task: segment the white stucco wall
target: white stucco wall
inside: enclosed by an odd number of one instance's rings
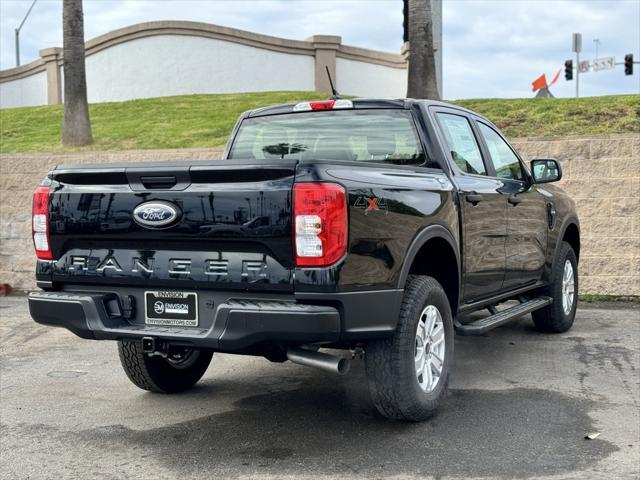
[[[314,90],[314,56],[291,54],[271,51],[215,39],[178,35],[162,35],[133,40],[105,49],[87,57],[86,61],[88,94],[89,102],[117,101],[130,99],[200,93],[224,93],[281,90]]]
[[[47,105],[47,83],[46,72],[43,71],[30,76],[14,80],[8,82],[0,83],[0,108],[7,108],[24,106]]]
[[[379,63],[404,65],[401,55],[344,46],[338,36],[317,35],[302,41],[271,37],[209,24],[178,21],[158,21],[124,27],[87,42],[86,72],[89,103],[93,103],[190,94],[229,93],[293,90],[304,91],[329,91],[323,68],[336,66],[335,84],[341,93],[363,97],[398,98],[405,96],[407,69],[389,67]],[[0,108],[60,103],[58,92],[64,93],[64,74],[52,75],[54,62],[62,63],[62,48],[48,48],[41,51],[41,59],[19,69],[10,69],[0,72]],[[17,79],[25,70],[38,71],[44,61],[51,76],[43,72]]]
[[[407,77],[407,70],[389,67],[383,65],[373,64],[341,58],[336,58],[336,65],[337,89],[341,94],[348,95],[353,95],[362,97],[389,98],[404,98],[406,95]]]

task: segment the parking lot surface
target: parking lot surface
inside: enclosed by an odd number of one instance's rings
[[[289,363],[273,364],[264,359],[217,354],[203,380],[190,392],[171,396],[146,393],[131,385],[120,367],[115,342],[84,341],[66,331],[37,325],[29,318],[25,297],[15,296],[0,299],[0,477],[8,479],[82,478],[119,479],[264,478],[269,479],[340,478],[592,478],[631,479],[640,477],[640,304],[590,306],[579,309],[574,329],[563,335],[544,335],[534,330],[529,316],[479,338],[457,337],[451,392],[439,415],[427,423],[415,424],[391,422],[378,416],[369,401],[362,360],[355,360],[348,376],[340,377]],[[601,435],[592,441],[583,438],[594,431]]]

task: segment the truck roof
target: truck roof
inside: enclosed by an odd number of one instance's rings
[[[359,98],[351,100],[355,109],[371,109],[408,108],[411,104],[420,103],[429,106],[443,106],[467,112],[479,116],[478,114],[462,107],[450,103],[426,99],[413,99],[409,98],[401,99],[372,99]],[[294,108],[297,103],[288,103],[263,107],[249,111],[244,114],[248,117],[254,117],[292,113]],[[323,99],[319,99],[316,101],[323,101]]]

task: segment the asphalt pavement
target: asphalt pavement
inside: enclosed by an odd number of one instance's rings
[[[217,354],[203,380],[190,392],[172,396],[146,393],[131,385],[120,366],[115,343],[83,340],[64,330],[36,325],[28,315],[25,296],[0,298],[0,479],[78,478],[83,479],[234,479],[469,478],[640,479],[640,304],[607,305],[580,307],[574,328],[563,335],[548,335],[535,332],[529,316],[480,337],[457,337],[451,391],[439,415],[422,424],[392,422],[379,417],[370,403],[361,360],[354,360],[351,372],[343,377],[288,363],[275,365],[264,359]],[[593,441],[583,438],[590,433],[601,433]]]

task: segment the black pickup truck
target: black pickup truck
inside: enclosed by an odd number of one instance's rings
[[[36,277],[41,291],[29,295],[30,314],[38,323],[64,327],[83,338],[117,340],[123,368],[134,385],[155,392],[178,392],[193,386],[207,370],[214,352],[260,355],[274,362],[290,361],[339,373],[348,371],[350,356],[336,353],[340,349],[363,356],[371,398],[382,415],[397,419],[420,421],[433,414],[446,393],[453,358],[454,335],[479,335],[531,312],[536,328],[546,332],[564,332],[571,327],[575,315],[578,289],[579,225],[572,199],[550,183],[561,179],[561,167],[554,159],[533,160],[529,168],[491,122],[472,112],[452,105],[424,100],[357,100],[335,99],[262,108],[244,113],[233,130],[221,160],[187,163],[178,162],[60,166],[50,171],[33,196],[33,238],[38,259]]]

